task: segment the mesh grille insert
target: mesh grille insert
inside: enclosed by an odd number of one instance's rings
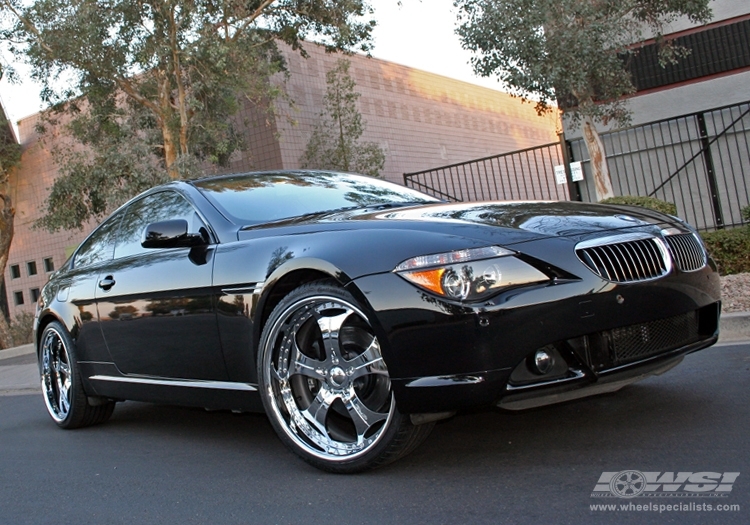
[[[613,351],[615,363],[625,363],[647,357],[683,346],[699,339],[699,327],[697,311],[665,319],[614,329],[608,332],[611,350]]]
[[[646,238],[577,249],[576,252],[581,261],[592,271],[601,277],[610,281],[624,283],[648,280],[660,277],[668,273],[670,268],[669,263],[665,258],[665,254],[656,238]]]

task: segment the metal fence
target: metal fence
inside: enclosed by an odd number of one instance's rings
[[[564,164],[563,153],[560,143],[552,143],[536,147],[418,172],[404,174],[405,185],[446,200],[459,201],[498,200],[568,200],[568,190],[566,186],[556,184],[554,176],[554,166]]]
[[[601,134],[615,195],[651,196],[677,205],[678,215],[703,231],[744,224],[741,210],[750,203],[750,190],[746,177],[750,172],[750,101]],[[487,200],[566,200],[573,198],[591,202],[596,201],[588,154],[582,138],[567,142],[565,152],[559,143],[550,144],[404,175],[406,185],[444,199],[458,201]],[[570,184],[557,184],[553,167],[580,160],[585,178],[569,189]]]
[[[615,195],[651,196],[677,205],[678,215],[702,230],[708,230],[744,224],[740,210],[750,203],[750,193],[746,176],[750,174],[750,102],[746,102],[606,133],[602,136]],[[577,185],[583,201],[596,201],[588,154],[582,139],[569,142],[571,160],[582,162],[585,179]]]

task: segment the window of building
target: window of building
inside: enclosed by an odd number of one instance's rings
[[[24,299],[23,292],[21,291],[18,291],[14,292],[14,298],[15,304],[16,306],[23,305],[24,303]]]
[[[38,288],[34,288],[30,290],[31,301],[35,303],[37,302],[40,296],[40,289]]]
[[[15,279],[20,278],[21,276],[20,266],[17,264],[15,264],[10,266],[11,279]]]
[[[44,259],[44,264],[45,272],[49,273],[54,271],[54,264],[52,256]]]
[[[35,261],[31,261],[26,263],[27,267],[27,271],[29,276],[32,276],[37,274],[37,268],[36,263]]]

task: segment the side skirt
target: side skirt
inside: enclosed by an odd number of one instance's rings
[[[199,407],[215,410],[232,410],[248,412],[264,412],[256,384],[218,381],[192,380],[122,375],[112,363],[79,362],[87,394],[119,400],[128,400],[164,404]]]

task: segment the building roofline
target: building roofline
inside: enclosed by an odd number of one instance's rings
[[[2,134],[2,140],[8,141],[8,139],[12,140],[14,144],[19,144],[18,138],[16,135],[12,124],[8,118],[1,100],[0,103],[0,122],[5,121],[0,130],[0,134]]]

